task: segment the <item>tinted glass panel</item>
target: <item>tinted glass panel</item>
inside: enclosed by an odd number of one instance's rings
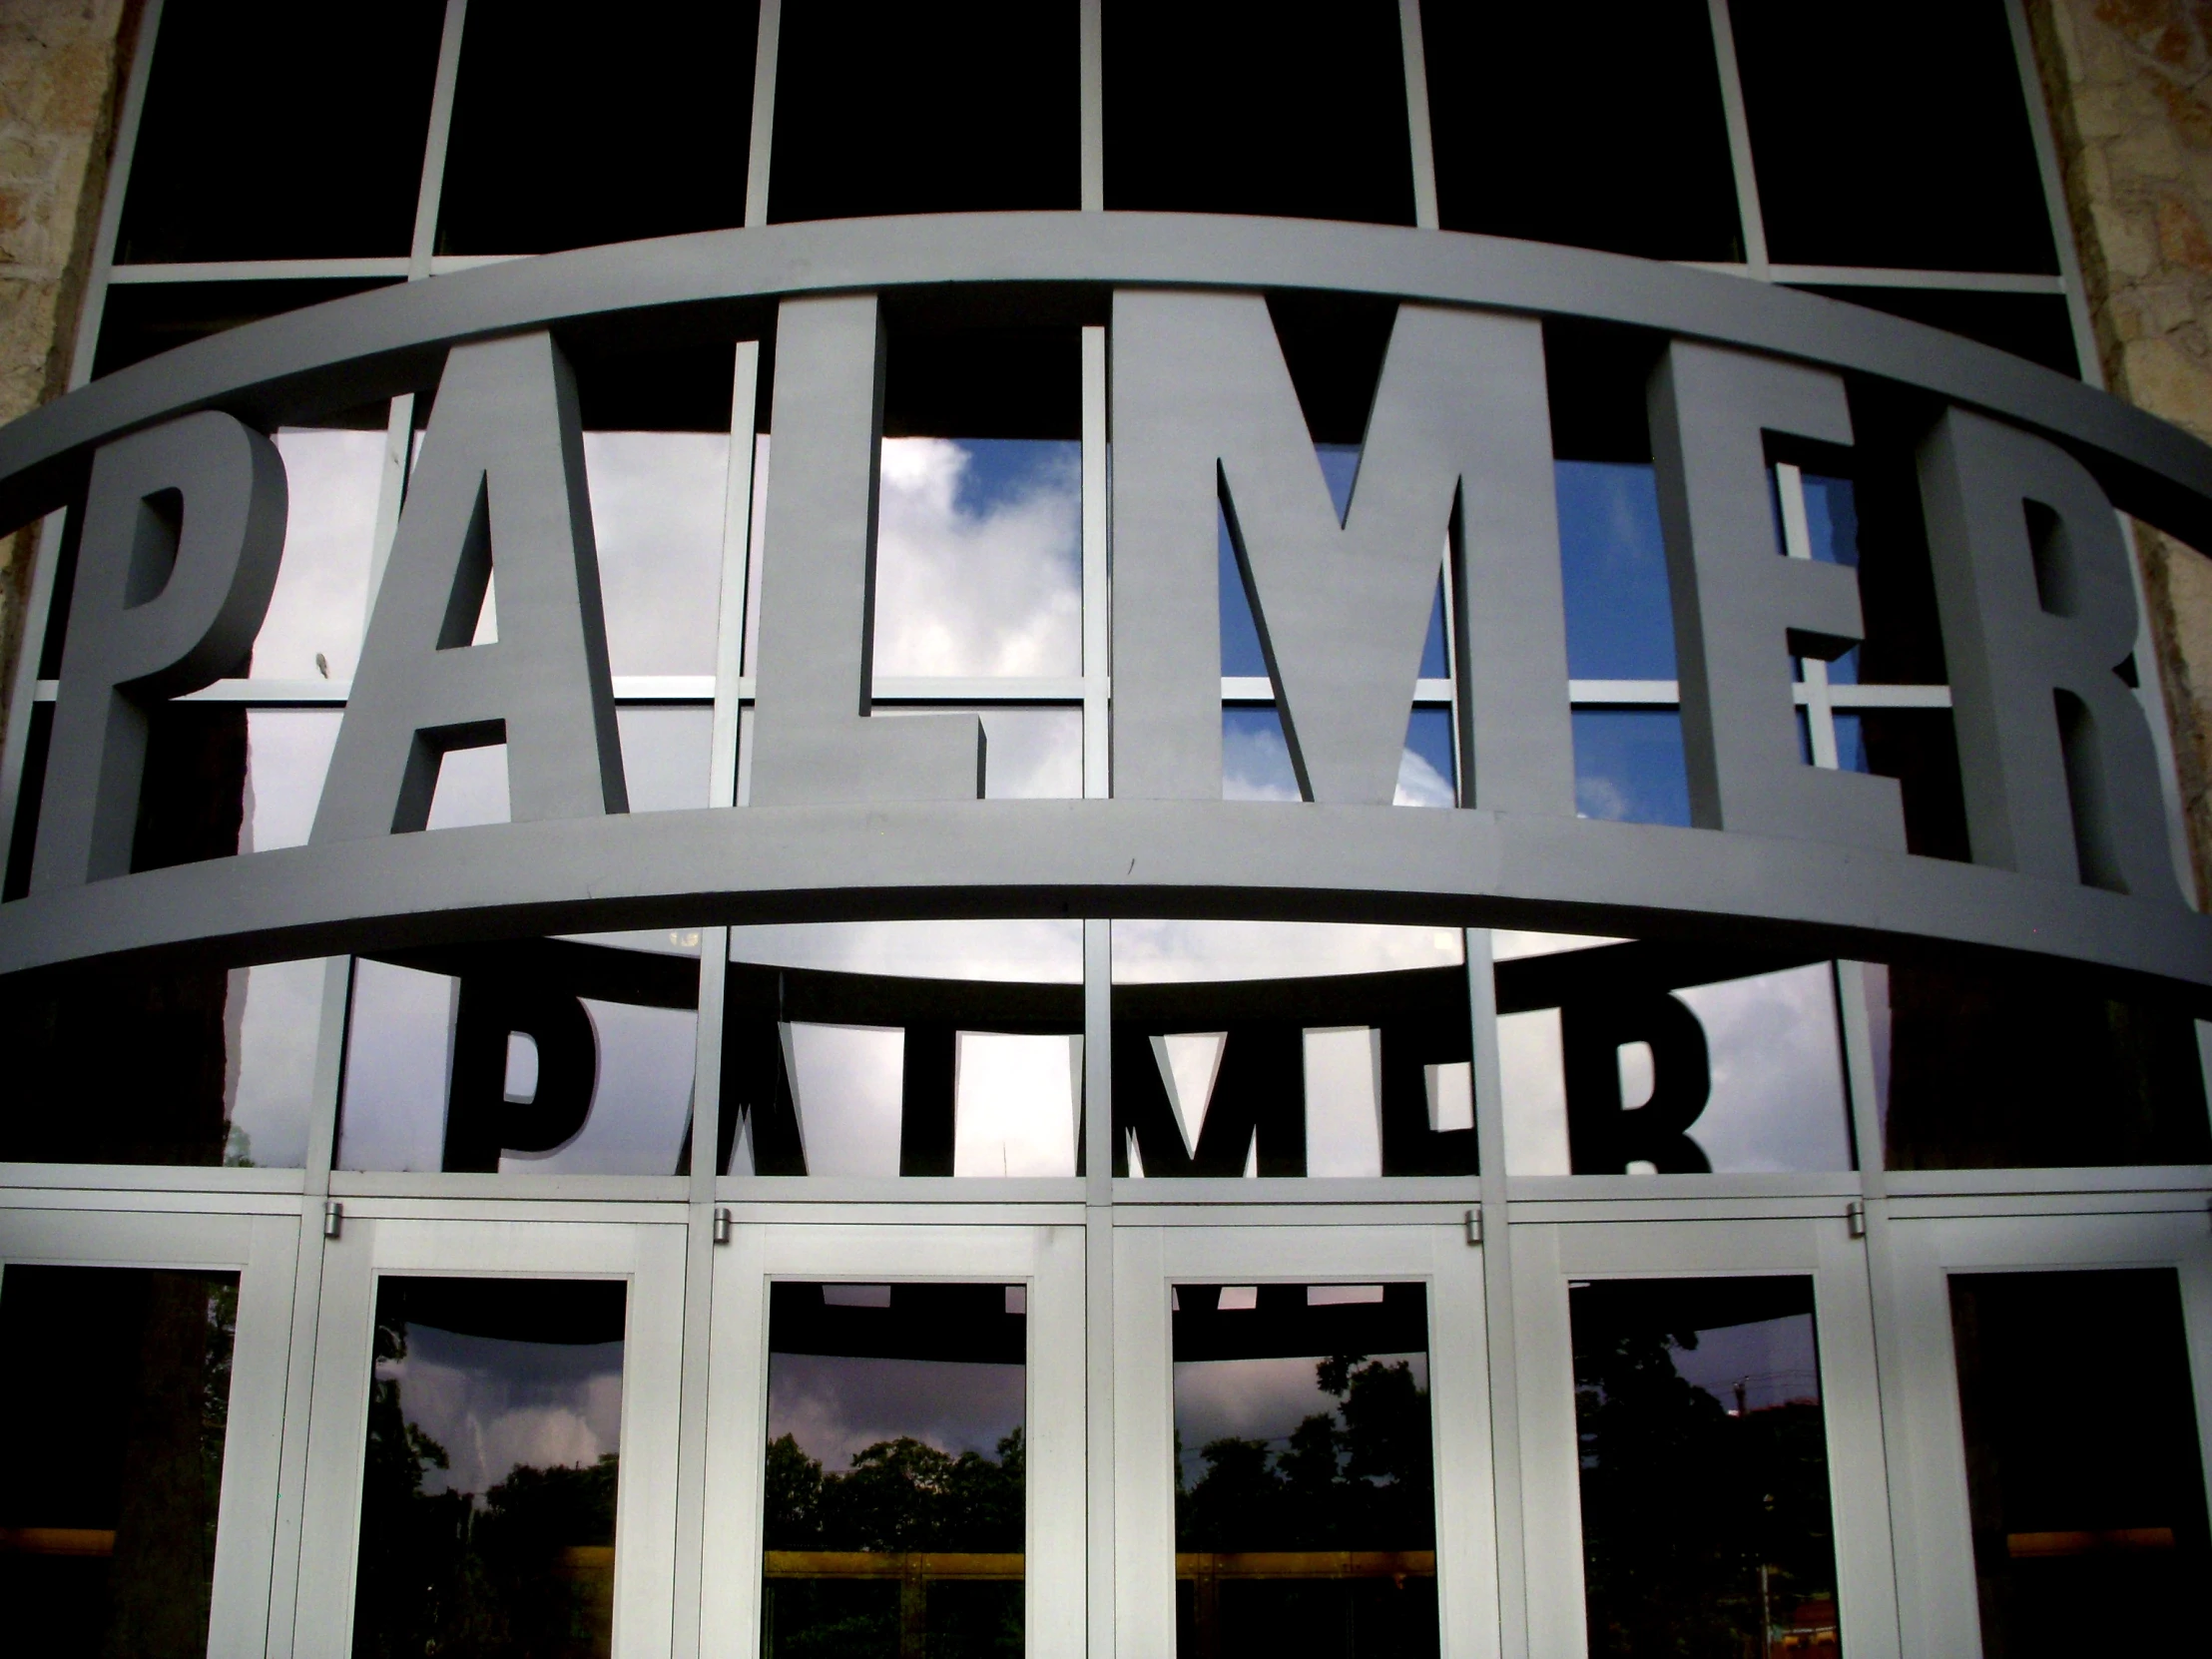
[[[1246,214],[1412,224],[1413,210],[1402,58],[1395,7],[1384,0],[1357,0],[1311,16],[1248,0],[1218,0],[1201,8],[1159,0],[1109,0],[1104,10],[1106,198],[1108,208]]]
[[[433,949],[357,961],[350,1008],[337,1163],[346,1170],[672,1175],[688,1169],[691,1097],[695,1067],[699,934],[678,931]]]
[[[275,0],[173,0],[164,9],[116,254],[120,263],[404,256],[411,238],[444,5],[438,0],[401,0],[374,7],[307,7]]]
[[[1023,1651],[1025,1524],[1024,1466],[1026,1287],[992,1285],[781,1284],[771,1290],[762,1651],[770,1659],[884,1659],[920,1653],[952,1659],[1014,1659]]]
[[[610,669],[615,675],[713,675],[723,549],[728,438],[726,432],[646,431],[586,431],[584,451],[607,632]]]
[[[1593,819],[1686,826],[1691,822],[1686,763],[1679,712],[1672,709],[1586,709],[1572,712],[1578,816]]]
[[[776,222],[913,213],[1075,208],[1080,204],[1077,10],[1073,3],[989,0],[953,8],[884,6],[861,0],[808,0],[784,7],[777,56],[778,89],[769,215]]]
[[[2052,963],[2016,969],[1930,961],[1868,967],[1868,989],[1878,1096],[1891,1169],[2099,1166],[2212,1161],[2202,1069],[2192,1009],[2182,999],[2147,982],[2122,985]]]
[[[189,967],[159,972],[115,968],[89,971],[36,990],[20,989],[0,999],[0,1051],[9,1055],[9,1109],[0,1115],[0,1161],[300,1167],[305,1151],[325,963],[314,959],[242,968]]]
[[[1832,966],[1797,956],[1565,935],[1500,932],[1493,935],[1502,1092],[1510,1173],[1536,1175],[1849,1170],[1854,1165]]]
[[[1881,288],[1856,286],[1809,287],[1807,291],[1914,320],[1970,338],[2069,375],[2079,374],[2079,359],[2065,299],[2057,294],[1993,292],[1969,292],[1907,288]]]
[[[560,25],[529,0],[472,0],[467,16],[440,209],[437,251],[446,254],[529,254],[740,225],[744,214],[757,9],[752,3],[689,4],[600,13]]]
[[[2203,1586],[2212,1570],[2196,1409],[2176,1275],[2163,1271],[1958,1275],[1949,1280],[1984,1655],[2021,1659],[2099,1651],[2143,1654],[2186,1650],[2195,1639]]]
[[[1700,0],[1615,0],[1572,8],[1454,1],[1421,5],[1442,227],[1595,248],[1662,259],[1730,261],[1743,258],[1725,124],[1706,5]]]
[[[102,376],[188,342],[260,319],[389,284],[370,280],[296,280],[118,285],[109,290],[103,304],[93,375]],[[380,403],[346,424],[384,425],[386,407]]]
[[[115,1654],[199,1655],[207,1652],[238,1289],[236,1274],[8,1265],[0,1287],[0,1409],[35,1432],[23,1433],[0,1469],[0,1582],[17,1652],[64,1659]]]
[[[1356,1656],[1434,1654],[1437,1650],[1434,1509],[1424,1285],[1178,1285],[1174,1292],[1173,1339],[1176,1469],[1178,1654],[1187,1659],[1250,1652]]]
[[[611,1653],[626,1286],[616,1282],[388,1277],[379,1280],[354,1604],[353,1653],[360,1659],[409,1653],[500,1652],[577,1659]]]
[[[1470,1042],[1462,936],[1450,928],[1249,922],[1118,920],[1114,922],[1114,1173],[1149,1177],[1360,1176],[1473,1173],[1475,1169]]]
[[[1729,5],[1770,253],[1778,263],[2052,273],[2057,270],[2020,80],[2002,0],[1865,0],[1847,8],[1812,8],[1786,0],[1732,0]]]
[[[722,1095],[722,1167],[726,1173],[761,1175],[1066,1177],[1080,1172],[1082,948],[1080,921],[1037,920],[827,924],[732,928],[726,1002]]]
[[[1836,1653],[1838,1630],[1833,1534],[1811,1281],[1798,1277],[1581,1283],[1570,1291],[1589,1646],[1592,1655]]]

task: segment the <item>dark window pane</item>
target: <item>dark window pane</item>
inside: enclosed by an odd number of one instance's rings
[[[835,1285],[781,1283],[771,1288],[762,1648],[765,1659],[887,1659],[925,1651],[935,1659],[1019,1659],[1024,1633],[1026,1288],[1000,1285]]]
[[[1359,0],[1310,14],[1246,0],[1211,0],[1201,6],[1167,0],[1109,0],[1104,12],[1106,200],[1110,209],[1249,214],[1411,225],[1414,211],[1397,8],[1383,0]]]
[[[720,1168],[739,1175],[1064,1177],[1080,1173],[1081,922],[1041,919],[773,925],[732,928],[724,1032]]]
[[[863,0],[800,0],[782,10],[769,218],[779,222],[914,213],[1077,208],[1080,200],[1078,10],[1072,0],[986,0],[957,7],[886,6]]]
[[[386,1277],[378,1282],[352,1649],[358,1659],[406,1653],[503,1651],[566,1659],[608,1654],[612,1633],[626,1289],[624,1282]]]
[[[1811,1280],[1802,1277],[1596,1282],[1570,1291],[1589,1644],[1592,1655],[1834,1652],[1838,1628],[1834,1547]]]
[[[2056,273],[2057,265],[2003,0],[1868,0],[1843,8],[1809,7],[1791,0],[1730,0],[1733,26],[1770,253],[1776,262],[1894,268]]]
[[[1870,967],[1868,988],[1878,1095],[1884,1115],[1888,1163],[1892,1169],[2029,1168],[2201,1163],[2212,1159],[2212,1143],[2194,1019],[2182,997],[2144,982],[2124,985],[2052,963],[2020,968],[1904,962]]]
[[[1852,286],[1812,286],[1807,291],[1914,320],[1987,344],[2074,377],[2081,372],[2065,298],[2052,294]]]
[[[699,933],[693,929],[429,949],[356,962],[349,1010],[337,1164],[348,1170],[667,1175],[688,1169],[691,1099],[695,1069]]]
[[[757,7],[735,2],[607,11],[559,20],[528,0],[472,0],[467,13],[436,242],[442,254],[529,254],[737,226],[744,220]]]
[[[1724,116],[1706,6],[1702,0],[1613,0],[1577,7],[1429,1],[1421,9],[1442,228],[1582,246],[1661,259],[1735,261],[1743,258]]]
[[[104,301],[93,372],[96,378],[191,341],[271,316],[389,284],[372,280],[276,280],[111,286]],[[378,404],[372,409],[330,424],[383,426],[387,405]]]
[[[2201,1457],[2181,1304],[2174,1270],[1954,1275],[1949,1281],[1984,1654],[2026,1659],[2097,1652],[2149,1654],[2186,1651],[2200,1639],[2202,1588],[2212,1571]]]
[[[1841,763],[1847,769],[1897,779],[1901,786],[1908,851],[1964,861],[1971,859],[1951,712],[1940,709],[1903,709],[1837,713],[1836,726]]]
[[[238,1289],[236,1274],[8,1265],[0,1290],[0,1411],[26,1428],[0,1470],[0,1594],[5,1594],[15,1652],[48,1656],[147,1654],[184,1659],[207,1651]]]
[[[1686,762],[1679,711],[1671,709],[1577,709],[1572,714],[1578,816],[1593,819],[1687,826],[1691,822]]]
[[[118,263],[403,256],[409,251],[443,14],[443,0],[399,0],[373,7],[302,6],[283,0],[172,0],[165,6],[118,244]]]
[[[1176,1466],[1178,1654],[1187,1659],[1245,1652],[1406,1657],[1436,1653],[1435,1533],[1424,1285],[1177,1285],[1173,1318]]]
[[[304,1158],[324,972],[320,959],[240,968],[96,969],[0,999],[0,1052],[9,1055],[9,1109],[0,1116],[0,1161],[299,1168]]]
[[[1475,1171],[1470,1040],[1462,936],[1452,929],[1386,925],[1125,920],[1113,922],[1114,1173],[1158,1178],[1270,1176],[1356,1177],[1471,1174]]]

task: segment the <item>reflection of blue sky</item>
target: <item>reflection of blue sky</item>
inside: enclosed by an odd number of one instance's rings
[[[1673,679],[1676,673],[1671,611],[1654,468],[1645,464],[1561,460],[1554,463],[1564,587],[1569,674],[1578,679]]]
[[[1690,824],[1688,785],[1679,712],[1660,709],[1577,709],[1572,716],[1578,817],[1626,822],[1683,825]]]
[[[1274,705],[1243,705],[1223,708],[1223,800],[1295,802],[1303,799],[1291,761],[1279,711]],[[1416,708],[1411,711],[1393,800],[1400,806],[1447,807],[1455,805],[1450,711],[1439,708]]]
[[[769,1362],[768,1435],[772,1439],[790,1432],[805,1453],[820,1460],[829,1472],[847,1468],[855,1451],[906,1434],[955,1455],[968,1450],[995,1457],[997,1441],[1025,1421],[1025,1367],[940,1360],[900,1360],[771,1353]]]
[[[1073,676],[1081,674],[1080,444],[1057,440],[913,438],[882,439],[876,561],[873,669],[878,676]]]
[[[1173,1365],[1175,1425],[1180,1441],[1182,1482],[1187,1490],[1206,1473],[1201,1448],[1212,1440],[1228,1437],[1265,1440],[1276,1450],[1286,1449],[1289,1437],[1309,1414],[1336,1413],[1339,1402],[1318,1386],[1318,1357],[1181,1362]],[[1369,1357],[1389,1364],[1406,1361],[1418,1387],[1427,1388],[1426,1354],[1394,1354]]]
[[[1802,479],[1811,548],[1816,560],[1854,567],[1860,563],[1859,529],[1854,486],[1850,480],[1806,473]],[[1828,678],[1832,684],[1856,684],[1859,680],[1859,647],[1828,664]]]
[[[377,1379],[398,1381],[402,1415],[447,1450],[450,1467],[425,1470],[424,1489],[469,1491],[479,1499],[518,1464],[539,1467],[588,1465],[619,1449],[624,1343],[573,1345],[476,1337],[410,1324],[406,1359],[376,1363]]]

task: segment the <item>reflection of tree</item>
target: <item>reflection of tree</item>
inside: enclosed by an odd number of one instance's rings
[[[1025,1436],[1018,1426],[997,1442],[995,1459],[970,1450],[956,1456],[908,1435],[877,1442],[853,1454],[847,1470],[827,1473],[787,1432],[768,1447],[765,1488],[765,1547],[772,1551],[965,1552],[1018,1553],[1024,1549]],[[916,1627],[903,1637],[900,1583],[782,1577],[769,1580],[764,1605],[763,1651],[774,1659],[889,1659],[917,1640],[931,1659],[1018,1659],[1023,1650],[1023,1595],[1019,1581],[930,1582],[923,1586]]]
[[[1262,1439],[1222,1438],[1200,1448],[1208,1471],[1184,1491],[1178,1458],[1178,1548],[1183,1550],[1423,1549],[1434,1546],[1433,1497],[1428,1400],[1406,1361],[1371,1361],[1360,1355],[1326,1358],[1315,1368],[1318,1386],[1340,1402],[1337,1409],[1307,1415],[1279,1451]]]
[[[821,1462],[807,1455],[788,1432],[769,1446],[766,1479],[766,1545],[767,1549],[1020,1551],[1024,1543],[1024,1439],[1019,1426],[997,1442],[995,1460],[970,1450],[955,1456],[908,1435],[876,1443],[854,1453],[847,1471],[825,1474]]]
[[[571,1551],[613,1545],[618,1459],[610,1452],[589,1466],[515,1467],[486,1493],[481,1508],[469,1492],[424,1492],[426,1471],[450,1467],[446,1449],[406,1418],[397,1378],[379,1377],[371,1383],[354,1638],[356,1659],[418,1659],[424,1655],[519,1659],[559,1659],[608,1651],[605,1596],[594,1596],[574,1564]],[[378,1362],[395,1363],[407,1357],[407,1327],[378,1319],[374,1355]]]
[[[1832,1595],[1835,1584],[1821,1407],[1806,1401],[1731,1416],[1718,1399],[1679,1375],[1672,1355],[1697,1347],[1696,1331],[1669,1332],[1655,1324],[1625,1324],[1577,1355],[1577,1406],[1590,1648],[1593,1655],[1664,1653],[1722,1656],[1757,1650],[1764,1615],[1785,1626],[1801,1600]]]

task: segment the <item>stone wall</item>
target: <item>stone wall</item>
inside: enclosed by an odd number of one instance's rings
[[[2106,380],[2114,392],[2212,442],[2212,5],[2190,0],[2029,0],[2027,8]],[[2140,544],[2200,890],[2212,896],[2212,560],[2145,529]]]
[[[141,7],[140,0],[0,0],[0,423],[10,420],[67,389],[79,309],[90,267],[114,139],[118,106]],[[22,605],[35,529],[0,538],[0,724],[4,722],[21,628]]]

